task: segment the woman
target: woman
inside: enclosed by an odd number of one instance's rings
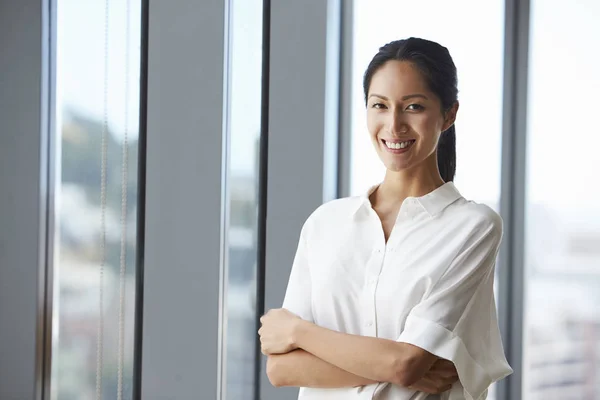
[[[311,215],[303,226],[282,310],[271,310],[261,318],[262,326],[259,331],[263,353],[268,355],[267,373],[274,386],[301,386],[299,399],[484,399],[491,383],[503,378],[512,372],[505,358],[498,328],[493,291],[495,261],[502,235],[502,220],[490,207],[465,200],[452,183],[455,171],[455,120],[458,109],[456,68],[446,48],[427,40],[411,38],[386,44],[373,58],[363,78],[368,128],[374,146],[387,170],[384,180],[363,196],[340,199],[322,205]]]

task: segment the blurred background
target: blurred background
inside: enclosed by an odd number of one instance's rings
[[[457,186],[465,197],[488,205],[503,215],[506,230],[497,270],[496,293],[506,352],[516,374],[493,387],[488,398],[499,400],[572,399],[600,400],[600,186],[596,183],[600,132],[595,122],[600,93],[600,2],[593,0],[564,1],[552,0],[428,0],[417,2],[399,0],[309,1],[302,5],[276,0],[224,0],[217,8],[223,13],[214,17],[184,17],[206,11],[200,3],[174,1],[170,7],[140,0],[63,0],[23,2],[0,0],[0,25],[4,25],[0,50],[20,54],[12,37],[20,17],[36,15],[47,41],[35,71],[41,78],[42,111],[36,108],[42,130],[33,132],[39,151],[31,156],[38,164],[34,177],[43,205],[39,223],[46,236],[35,236],[44,248],[34,269],[37,281],[29,294],[12,289],[21,252],[9,250],[19,237],[14,232],[20,201],[9,194],[24,178],[9,160],[16,159],[23,133],[9,120],[21,114],[11,109],[15,95],[9,80],[21,72],[4,56],[0,65],[2,117],[0,143],[2,241],[0,245],[0,350],[0,399],[25,399],[5,370],[16,353],[15,300],[19,295],[42,298],[32,310],[35,320],[28,343],[36,343],[31,370],[37,384],[34,395],[53,400],[132,399],[148,384],[145,398],[183,398],[247,400],[295,398],[294,390],[270,391],[256,346],[257,319],[264,309],[280,304],[302,219],[321,202],[337,197],[360,194],[382,179],[384,172],[367,135],[362,90],[362,74],[378,48],[389,41],[414,36],[435,40],[448,48],[458,68],[460,110],[457,122]],[[212,278],[177,274],[158,291],[144,289],[144,232],[162,230],[161,237],[179,243],[178,234],[147,219],[151,183],[162,189],[171,178],[178,189],[164,196],[187,196],[186,190],[216,191],[218,203],[199,194],[195,206],[218,216],[218,244],[211,249],[220,259]],[[190,130],[199,137],[215,138],[219,169],[193,168],[210,144],[176,157],[161,155],[161,146],[152,147],[152,98],[161,98],[179,108],[177,88],[169,88],[155,64],[164,59],[199,80],[187,82],[209,103],[222,131],[204,129],[203,120]],[[161,310],[161,298],[187,289],[185,279],[191,279],[198,291],[215,290],[214,303],[205,303],[191,293],[189,298],[213,310],[206,320],[201,312],[181,317],[199,320],[197,328],[211,329],[210,349],[195,366],[215,372],[198,379],[195,370],[168,378],[143,373],[144,343],[165,344],[159,356],[178,364],[173,345],[192,350],[205,345],[193,342],[174,344],[170,333],[186,327],[172,325],[153,332],[140,316],[153,313],[186,314],[181,309]],[[222,55],[212,70],[193,63],[195,51],[201,61],[212,57],[201,46],[212,38],[192,38],[178,50],[169,50],[163,35],[192,35],[200,28],[187,28],[193,18],[214,19],[223,36],[213,38]],[[295,183],[318,175],[316,196],[305,202],[300,182],[296,201],[271,214],[268,206],[282,201],[282,192],[294,197]],[[197,397],[165,397],[149,390],[159,383],[168,392],[170,385],[193,388],[197,378]],[[180,139],[178,125],[164,122],[154,135],[163,143]],[[203,247],[186,259],[175,244],[171,247],[185,265],[203,270]],[[305,142],[319,144],[301,165],[292,160]],[[194,113],[193,97],[182,95],[181,113]],[[202,175],[216,174],[221,187],[204,186]],[[204,79],[216,82],[218,97],[203,91]],[[168,272],[170,265],[147,266],[147,279],[157,279],[150,268]],[[203,242],[203,227],[182,239]],[[317,33],[305,39],[294,24]],[[318,130],[301,125],[306,120],[316,121]],[[200,382],[204,378],[215,382],[209,391]],[[285,118],[301,113],[300,125]],[[279,126],[295,134],[277,136]],[[300,59],[293,54],[315,54],[315,58]],[[194,220],[192,208],[179,211]],[[291,31],[283,43],[276,34]],[[156,295],[153,308],[143,301]],[[295,15],[303,22],[285,25]],[[280,164],[287,175],[274,176]],[[29,246],[19,240],[19,248],[26,252]]]

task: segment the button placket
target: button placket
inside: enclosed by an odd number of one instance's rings
[[[365,328],[367,321],[371,318],[370,311],[371,294],[370,292],[371,288],[366,284],[368,277],[365,273],[365,283],[363,286],[361,297],[361,327],[365,335],[369,334]],[[375,256],[367,263],[367,270],[370,269],[372,264],[376,262]]]
[[[375,337],[377,336],[377,328],[376,321],[377,317],[376,302],[376,295],[379,278],[385,259],[387,248],[375,248],[375,256],[373,257],[371,265],[368,266],[365,278],[364,293],[364,319],[363,323],[365,331],[368,335]]]

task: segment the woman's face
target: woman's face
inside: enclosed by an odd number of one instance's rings
[[[389,171],[399,171],[419,164],[430,157],[437,163],[435,153],[440,135],[454,123],[458,106],[457,102],[448,112],[443,113],[439,98],[429,90],[421,74],[412,63],[404,61],[388,61],[372,77],[367,100],[367,124],[373,144],[380,158]]]

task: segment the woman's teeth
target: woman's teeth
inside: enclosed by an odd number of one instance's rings
[[[395,143],[385,141],[386,146],[391,149],[403,149],[410,145],[412,141],[399,142]]]

